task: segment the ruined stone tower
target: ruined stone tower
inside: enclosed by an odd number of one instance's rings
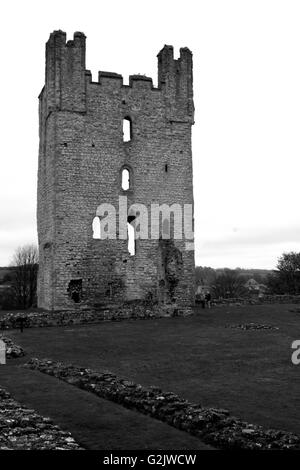
[[[184,312],[194,303],[194,256],[192,236],[174,237],[175,215],[171,213],[169,223],[163,210],[158,220],[150,216],[152,204],[182,207],[181,221],[185,217],[184,208],[193,205],[191,130],[194,118],[192,78],[192,55],[188,48],[180,48],[180,57],[175,61],[172,46],[166,46],[158,53],[158,88],[153,87],[152,79],[141,75],[130,76],[128,85],[123,85],[123,77],[117,73],[99,72],[98,81],[93,83],[90,72],[85,68],[85,34],[75,32],[73,40],[66,41],[66,33],[54,30],[46,45],[46,72],[45,85],[39,97],[39,137],[38,201],[37,214],[40,260],[38,287],[38,306],[47,310],[69,310],[100,309],[107,306],[134,305],[157,305],[162,309]],[[108,238],[106,230],[101,224],[100,235],[95,237],[95,223],[103,224],[108,213],[98,208],[102,204],[108,204],[115,208],[116,235]],[[133,204],[143,204],[148,211],[148,237],[140,235],[142,231],[138,224],[140,213]],[[135,229],[134,254],[129,254],[126,228]],[[130,135],[125,142],[123,131],[124,122],[130,126]],[[123,185],[123,174],[127,177],[127,186]],[[159,235],[151,238],[156,229]],[[123,208],[126,200],[125,217]],[[170,229],[170,237],[165,236]]]

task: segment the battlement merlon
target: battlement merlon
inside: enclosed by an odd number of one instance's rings
[[[192,75],[192,52],[186,47],[180,49],[180,56],[178,59],[174,59],[174,51],[173,46],[165,45],[161,51],[157,54],[158,62],[158,85],[160,86],[164,84],[171,78],[177,74],[187,74],[186,78],[190,79]]]
[[[174,121],[184,119],[184,115],[188,117],[191,123],[193,123],[194,117],[193,90],[193,67],[192,52],[186,47],[180,49],[180,55],[178,59],[174,59],[174,53],[173,46],[165,45],[158,55],[158,86],[164,90],[169,105],[170,113],[170,119],[174,116]],[[176,113],[177,115],[177,119],[175,119]]]
[[[48,112],[52,110],[59,109],[84,112],[86,107],[85,98],[85,70],[86,38],[84,34],[80,32],[75,32],[73,36],[73,40],[66,41],[66,33],[60,30],[52,32],[46,45],[46,57],[45,90],[47,98],[47,104]]]

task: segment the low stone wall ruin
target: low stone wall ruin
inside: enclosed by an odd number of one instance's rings
[[[290,295],[287,294],[283,295],[265,295],[261,297],[250,297],[244,298],[212,299],[212,305],[217,307],[222,306],[232,306],[251,305],[274,304],[300,304],[300,295]]]
[[[91,392],[102,398],[110,400],[165,422],[175,427],[198,437],[204,442],[219,448],[228,449],[266,450],[271,449],[300,449],[300,440],[298,436],[284,431],[268,429],[250,424],[230,415],[227,410],[203,407],[199,404],[193,404],[171,392],[163,392],[159,387],[145,387],[126,379],[119,378],[111,373],[104,373],[48,360],[31,359],[25,366],[31,369],[53,376],[81,389]]]
[[[167,317],[184,316],[191,315],[193,312],[191,308],[177,308],[173,305],[167,306],[159,305],[149,306],[144,303],[125,303],[120,306],[102,308],[100,311],[92,310],[79,311],[81,310],[54,312],[48,312],[44,311],[23,313],[13,312],[6,313],[0,317],[0,330],[16,329],[20,329],[20,319],[23,319],[23,328],[40,327],[63,326],[82,324],[92,324],[100,323],[104,321],[119,321],[127,319],[151,319]]]
[[[43,417],[31,409],[29,409],[15,401],[6,390],[0,388],[0,451],[5,450],[78,450],[82,449],[75,441],[69,432],[65,432],[52,422],[51,418]]]
[[[0,334],[0,340],[1,340],[5,343],[6,347],[6,357],[9,359],[13,358],[17,358],[25,356],[25,352],[23,348],[16,344],[9,338]]]

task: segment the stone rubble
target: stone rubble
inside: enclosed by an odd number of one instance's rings
[[[161,306],[157,305],[149,305],[142,301],[134,304],[124,302],[122,306],[106,307],[98,311],[92,310],[78,311],[42,312],[30,312],[26,313],[8,312],[1,316],[0,321],[0,330],[16,329],[20,329],[20,318],[23,318],[23,324],[24,328],[41,327],[64,326],[83,324],[96,324],[105,321],[138,320],[136,319],[153,319],[165,317],[188,316],[192,314],[192,310],[187,308],[183,309],[179,309],[172,305]]]
[[[0,340],[4,341],[4,342],[6,345],[6,357],[9,359],[13,358],[17,358],[25,356],[25,350],[18,345],[17,345],[9,338],[5,336],[1,335],[0,336]]]
[[[244,297],[230,298],[224,299],[226,298],[213,299],[211,303],[214,307],[235,306],[255,305],[270,304],[300,304],[300,295],[295,295],[285,294],[279,295],[269,294],[265,294],[259,297],[257,296]]]
[[[87,369],[45,359],[41,360],[33,358],[24,366],[55,377],[87,391],[94,393],[100,397],[110,400],[165,422],[175,427],[198,437],[204,442],[223,449],[247,449],[252,450],[283,449],[300,449],[300,438],[296,435],[284,431],[269,429],[250,424],[230,415],[227,410],[203,407],[199,404],[193,404],[171,392],[164,392],[158,387],[145,387],[128,380],[120,378],[109,372],[102,373]]]
[[[0,387],[0,450],[83,450],[75,441],[69,432],[65,432],[52,422],[50,418],[41,416],[34,411],[23,406],[13,399],[9,393]]]
[[[244,324],[239,324],[225,325],[225,328],[239,329],[246,330],[260,330],[264,329],[271,330],[279,330],[279,327],[273,326],[274,325],[265,324],[248,323]]]
[[[105,306],[98,310],[89,309],[83,310],[74,310],[51,312],[44,311],[23,313],[25,312],[7,312],[0,317],[0,330],[20,329],[20,318],[23,318],[23,324],[24,328],[43,327],[66,326],[84,324],[98,324],[104,321],[115,321],[145,319],[154,319],[166,317],[189,316],[193,314],[193,310],[190,308],[179,309],[174,305],[163,305],[150,304],[144,301],[138,301],[134,303],[125,302],[120,306]],[[247,305],[259,305],[265,303],[296,303],[300,302],[300,296],[266,296],[262,299],[214,299],[211,306],[218,307],[244,306]],[[289,310],[296,313],[300,310]]]

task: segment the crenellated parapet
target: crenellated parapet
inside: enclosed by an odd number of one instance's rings
[[[86,36],[80,32],[75,32],[72,40],[67,40],[65,32],[60,30],[52,32],[46,45],[46,81],[43,93],[46,104],[46,110],[45,115],[54,110],[59,110],[86,113],[86,99],[87,87],[90,83],[113,89],[120,89],[124,87],[133,89],[149,91],[153,90],[162,92],[166,107],[166,116],[169,121],[189,122],[193,124],[194,116],[192,64],[192,52],[187,48],[180,48],[180,58],[174,60],[174,51],[172,46],[165,45],[158,55],[158,88],[153,87],[152,78],[142,75],[130,75],[129,80],[129,85],[124,85],[122,75],[115,73],[103,71],[98,72],[98,81],[93,83],[91,72],[86,69],[85,61],[86,51]]]

